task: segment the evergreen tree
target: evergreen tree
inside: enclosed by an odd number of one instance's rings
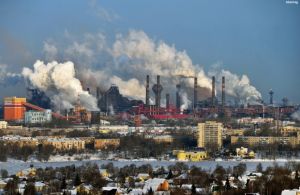
[[[61,183],[61,189],[66,189],[67,184],[66,183],[66,178],[64,176]]]
[[[77,172],[74,180],[74,186],[77,186],[81,184],[81,179],[78,173]]]
[[[194,184],[192,184],[192,188],[191,191],[192,195],[195,195],[196,193],[196,188]]]
[[[228,176],[226,179],[225,188],[226,191],[230,190],[231,188]]]

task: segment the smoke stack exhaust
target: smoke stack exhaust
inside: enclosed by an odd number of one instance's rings
[[[223,75],[222,80],[222,107],[225,107],[225,78]]]
[[[211,104],[213,108],[215,105],[215,76],[213,76],[212,79],[212,94],[211,101],[212,101]]]
[[[197,77],[195,77],[194,80],[194,109],[196,109],[197,105],[197,100],[198,102],[197,98],[198,94],[197,93],[198,89],[197,88]]]
[[[150,80],[149,82],[150,78],[149,80],[149,75],[147,75],[146,80],[146,101],[145,99],[146,106],[149,106],[150,103],[149,102],[150,91],[149,88],[149,84]]]
[[[177,91],[176,92],[176,108],[179,109],[180,109],[181,103],[180,98],[180,94],[181,86],[182,85],[178,84],[176,86]]]
[[[155,102],[157,107],[160,107],[161,93],[163,89],[162,85],[160,83],[160,75],[157,75],[157,82],[153,87],[152,89],[155,94]]]
[[[166,95],[166,108],[169,109],[170,105],[170,96],[168,92]]]

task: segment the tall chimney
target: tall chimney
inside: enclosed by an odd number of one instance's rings
[[[161,93],[163,89],[162,85],[160,83],[160,77],[158,74],[157,78],[157,82],[152,88],[152,89],[155,94],[155,102],[157,107],[160,107]]]
[[[96,90],[96,96],[99,101],[101,94],[100,87],[97,87]]]
[[[197,91],[197,77],[195,77],[194,80],[194,109],[196,109],[197,105],[197,100],[198,102],[197,98],[197,94],[198,96]]]
[[[180,109],[181,104],[180,97],[180,92],[181,86],[182,85],[178,84],[176,86],[177,91],[176,92],[176,108],[179,109]]]
[[[270,103],[272,106],[273,102],[273,95],[274,93],[272,89],[271,88],[269,92],[270,98]]]
[[[149,86],[149,82],[150,78],[149,80],[149,75],[147,75],[146,80],[146,98],[145,102],[146,106],[149,106],[149,97],[150,93]]]
[[[223,75],[222,80],[222,107],[225,107],[225,78]]]
[[[159,91],[160,81],[160,77],[161,76],[157,75],[157,90],[158,88],[157,95],[156,106],[159,107],[160,107],[161,93],[160,89]]]
[[[166,95],[166,108],[169,109],[170,103],[170,96],[168,92]]]
[[[213,76],[212,79],[212,94],[211,101],[212,101],[211,104],[213,108],[215,105],[215,76]]]

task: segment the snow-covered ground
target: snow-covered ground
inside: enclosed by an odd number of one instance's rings
[[[88,163],[95,163],[99,166],[112,162],[114,166],[121,167],[132,164],[136,164],[138,166],[145,164],[150,164],[154,167],[162,166],[167,167],[174,164],[179,161],[174,160],[166,161],[162,161],[151,158],[149,159],[138,159],[130,160],[126,159],[112,160],[106,160],[100,159],[99,155],[95,154],[91,154],[86,159],[86,155],[75,155],[71,157],[67,155],[65,156],[52,156],[48,162],[42,162],[32,159],[26,162],[20,160],[10,159],[6,162],[0,162],[0,169],[4,169],[8,170],[9,174],[14,174],[18,171],[28,168],[31,164],[37,168],[56,167],[60,167],[72,165],[79,166]],[[273,160],[269,159],[249,159],[245,160],[238,161],[234,160],[227,160],[215,161],[211,160],[196,162],[183,162],[190,166],[195,166],[200,167],[207,170],[213,170],[216,165],[221,165],[224,167],[234,166],[242,162],[246,163],[248,171],[254,171],[258,163],[261,163],[264,168],[270,166],[274,165],[275,162],[279,165],[283,165],[289,161],[295,161],[300,162],[300,159],[277,159]]]

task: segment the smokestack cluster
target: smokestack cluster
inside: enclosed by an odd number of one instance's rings
[[[146,98],[145,102],[146,106],[149,106],[150,105],[149,100],[150,102],[149,97],[150,99],[149,95],[150,97],[149,83],[150,82],[149,79],[149,75],[147,75],[146,80]]]
[[[161,93],[163,89],[162,85],[160,83],[160,75],[157,75],[157,82],[155,85],[154,84],[152,89],[155,94],[155,105],[158,107],[160,107]]]
[[[168,92],[166,95],[166,108],[169,109],[170,105],[170,96]]]
[[[197,77],[195,77],[194,80],[194,109],[196,109],[197,105],[197,100],[198,102],[197,98],[198,94],[197,93],[197,89],[198,91],[197,87],[198,83],[197,85]]]
[[[223,75],[222,80],[222,107],[225,107],[225,78]]]
[[[215,105],[215,76],[213,76],[212,79],[212,91],[211,104],[213,108]]]
[[[182,85],[178,84],[176,86],[177,91],[176,89],[176,108],[179,109],[180,109],[181,103],[180,98],[180,94],[181,86]]]

